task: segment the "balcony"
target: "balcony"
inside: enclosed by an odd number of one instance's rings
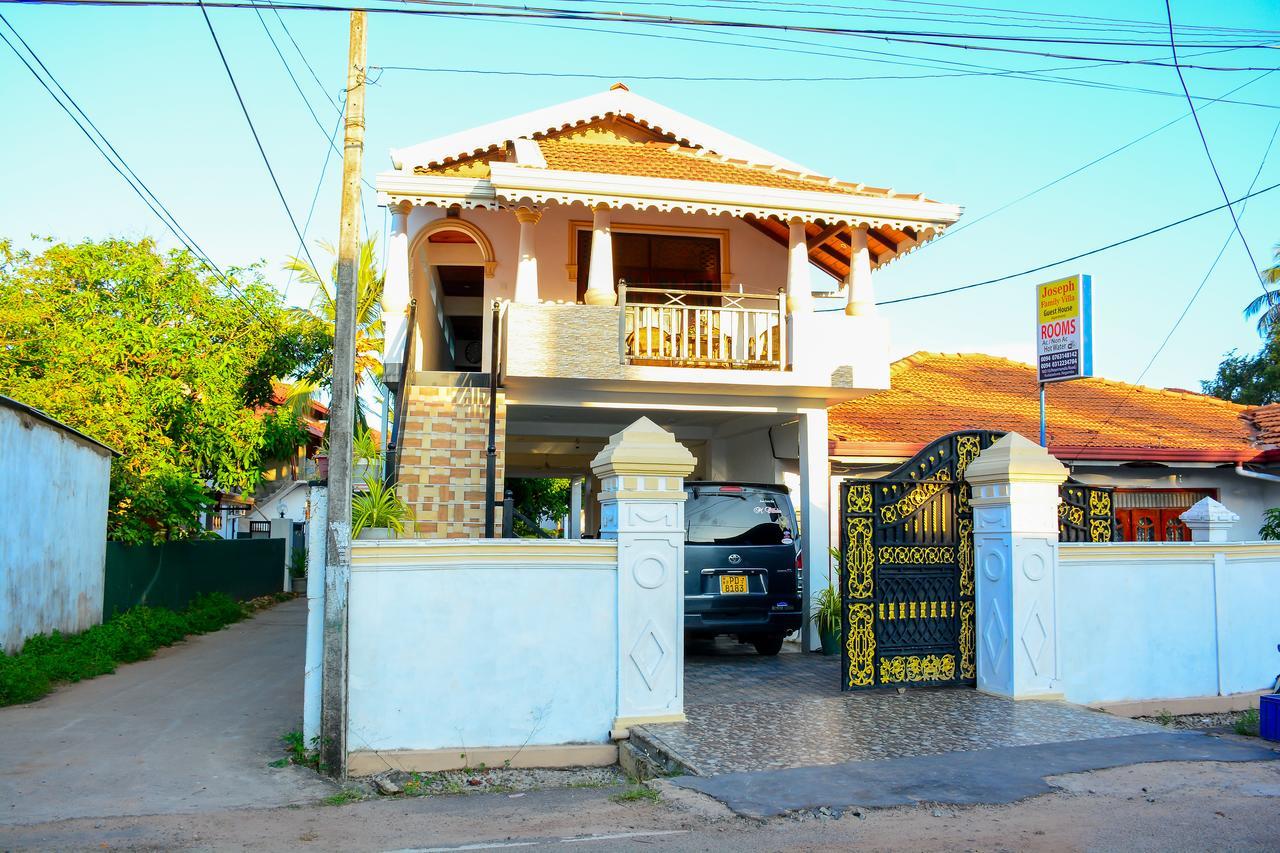
[[[670,401],[687,395],[701,404],[714,398],[782,396],[826,399],[830,405],[863,392],[888,387],[888,327],[881,317],[848,316],[841,311],[787,313],[784,300],[775,295],[684,291],[626,286],[616,306],[571,303],[504,303],[500,338],[501,379],[512,398],[524,402],[555,393],[569,400],[590,392],[657,394]]]
[[[624,363],[634,365],[759,370],[786,370],[787,322],[785,293],[781,291],[776,295],[685,290],[672,287],[634,287],[620,281],[618,288],[620,313],[619,347]]]

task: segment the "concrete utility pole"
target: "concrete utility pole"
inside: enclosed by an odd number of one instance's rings
[[[331,776],[344,780],[347,770],[347,745],[348,589],[350,570],[354,417],[356,296],[359,249],[358,219],[363,150],[366,55],[366,13],[354,10],[350,17],[350,35],[341,202],[330,423],[324,614],[320,757]]]

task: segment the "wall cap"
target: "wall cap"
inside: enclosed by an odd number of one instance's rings
[[[1044,448],[1015,432],[1010,432],[983,451],[966,469],[965,477],[968,482],[975,485],[1003,482],[1062,484],[1068,477],[1068,469]]]
[[[1223,524],[1230,525],[1238,522],[1240,517],[1218,501],[1210,497],[1205,497],[1199,501],[1186,511],[1180,515],[1181,520],[1189,526],[1193,523],[1198,523],[1202,525],[1215,524]]]
[[[692,453],[676,440],[675,436],[646,417],[642,417],[611,437],[608,443],[592,461],[591,466],[593,473],[600,478],[623,475],[685,477],[694,469],[696,461]]]

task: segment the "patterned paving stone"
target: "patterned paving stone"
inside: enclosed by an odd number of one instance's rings
[[[839,659],[797,652],[764,659],[721,642],[716,648],[692,648],[687,651],[685,688],[687,722],[644,726],[643,735],[703,775],[812,766],[1112,737],[1161,731],[1157,726],[1111,716],[1062,702],[1014,701],[986,695],[969,688],[922,689],[849,693],[839,691]]]

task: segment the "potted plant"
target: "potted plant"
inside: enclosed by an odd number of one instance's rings
[[[306,549],[299,547],[293,550],[290,569],[291,585],[291,591],[295,593],[306,593]]]
[[[839,654],[842,626],[842,604],[839,590],[829,582],[828,586],[820,591],[816,597],[812,611],[811,618],[818,630],[823,654],[829,656]]]
[[[392,539],[404,533],[404,521],[412,516],[410,509],[397,495],[395,484],[388,484],[376,478],[370,478],[366,483],[365,491],[356,493],[352,499],[352,532],[355,539]]]

